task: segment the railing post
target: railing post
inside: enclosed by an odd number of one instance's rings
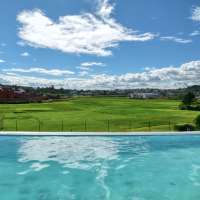
[[[85,122],[85,133],[86,131],[86,120]]]
[[[39,133],[40,131],[40,120],[39,122]]]
[[[109,120],[108,122],[108,133],[109,131]]]
[[[62,122],[62,133],[63,131],[63,120]]]
[[[72,133],[72,128],[71,131]]]
[[[17,130],[17,120],[16,122],[16,132]]]
[[[129,132],[131,132],[131,120],[130,123],[130,128]]]
[[[170,119],[169,121],[169,132],[170,130]]]
[[[149,122],[149,133],[150,131],[150,120]]]

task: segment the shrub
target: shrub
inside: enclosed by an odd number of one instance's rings
[[[182,110],[187,110],[188,109],[188,105],[186,105],[182,103],[179,104],[179,109]]]
[[[196,116],[196,118],[194,120],[194,122],[196,126],[196,130],[199,130],[200,128],[200,115]]]
[[[40,100],[36,101],[39,103],[42,103],[42,101]]]
[[[192,131],[196,130],[195,126],[190,124],[187,124],[183,125],[174,125],[174,130],[177,131]]]

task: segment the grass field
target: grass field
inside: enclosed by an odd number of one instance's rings
[[[200,113],[198,111],[180,110],[178,109],[179,101],[148,100],[138,100],[123,98],[79,98],[72,100],[49,103],[11,104],[1,104],[0,107],[1,131],[15,131],[17,122],[17,131],[38,131],[49,132],[61,132],[62,130],[65,132],[84,132],[85,130],[88,132],[108,132],[108,128],[110,132],[125,132],[129,131],[134,132],[145,131],[149,132],[149,120],[150,122],[150,131],[169,131],[169,120],[171,125],[171,132],[173,129],[173,124],[177,124],[192,123],[193,119]]]

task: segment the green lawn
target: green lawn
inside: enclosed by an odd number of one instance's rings
[[[177,124],[192,123],[193,119],[200,113],[197,111],[179,110],[178,106],[180,102],[176,101],[150,100],[136,100],[124,98],[76,98],[78,99],[65,101],[49,103],[12,104],[0,104],[0,119],[2,120],[1,129],[3,131],[16,131],[16,121],[17,123],[17,131],[39,131],[39,121],[41,122],[40,127],[40,131],[57,132],[62,132],[62,122],[63,124],[63,132],[85,132],[85,122],[86,124],[86,132],[108,132],[108,126],[110,132],[125,132],[129,131],[133,132],[140,131],[149,131],[149,120],[151,127],[150,126],[151,131],[169,131],[169,120],[171,124],[171,130],[173,130],[173,124]]]

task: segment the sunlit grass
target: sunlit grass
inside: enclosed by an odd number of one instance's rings
[[[3,119],[3,123],[0,128],[4,131],[28,131],[61,132],[61,131],[68,132],[85,132],[83,131],[92,132],[137,132],[142,131],[149,132],[149,121],[150,123],[150,131],[172,131],[174,124],[192,123],[194,118],[200,113],[198,111],[178,110],[179,101],[148,100],[136,100],[124,98],[105,98],[78,98],[74,100],[49,103],[11,104],[0,104],[0,118]]]

